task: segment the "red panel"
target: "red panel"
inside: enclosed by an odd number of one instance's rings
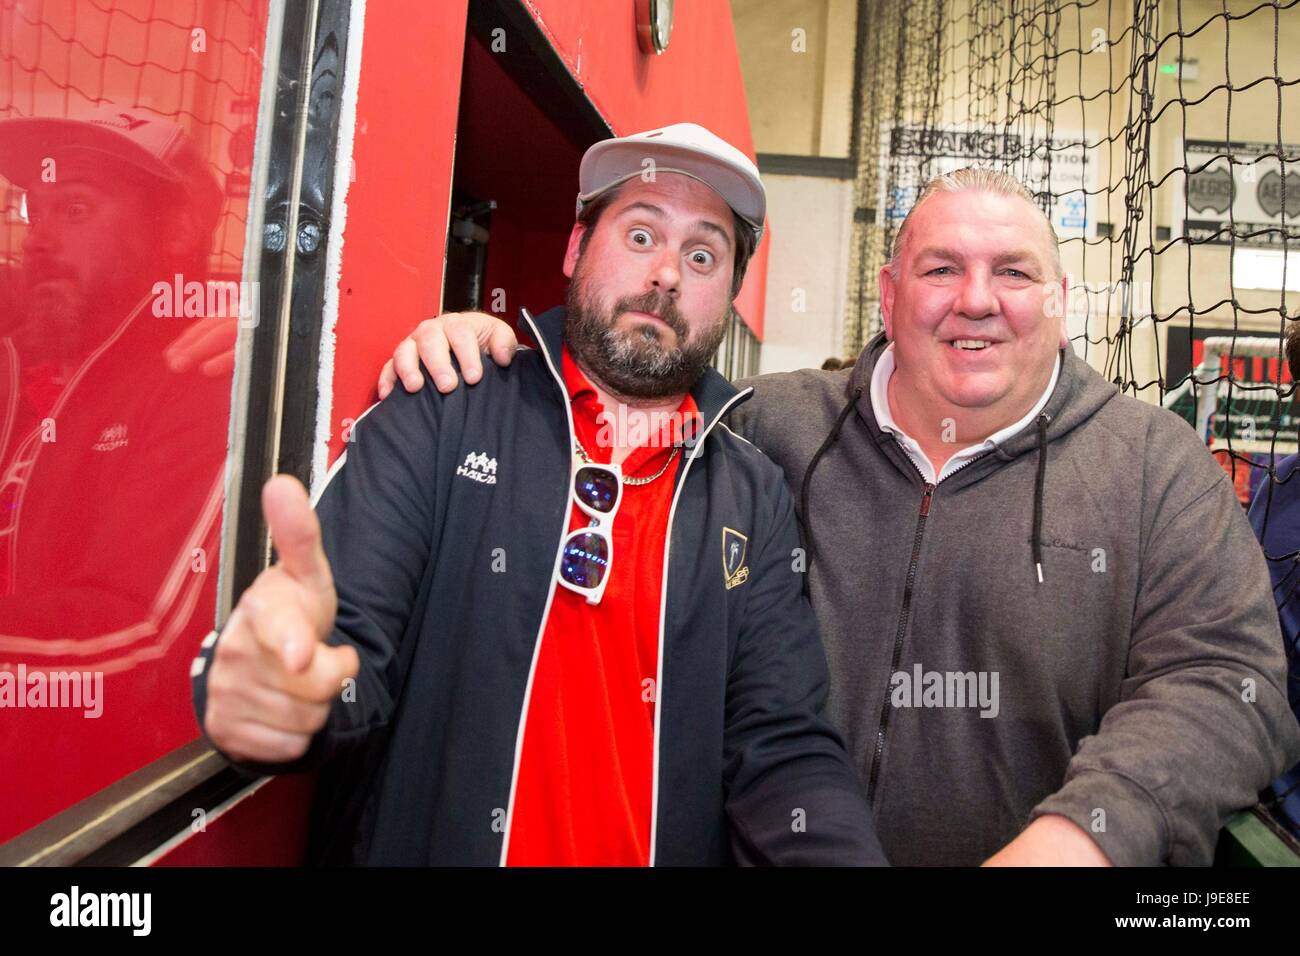
[[[757,248],[751,260],[742,289],[735,301],[735,307],[757,337],[762,338],[765,299],[766,291],[766,278],[772,229],[770,219],[765,229],[763,239]]]
[[[669,46],[661,56],[642,54],[636,40],[635,4],[630,0],[524,0],[527,7],[586,94],[619,135],[678,122],[693,122],[703,125],[754,158],[753,141],[729,3],[725,0],[694,0],[677,4]],[[747,304],[739,309],[751,328],[761,339],[763,326],[763,289],[766,254],[752,265],[741,300]]]
[[[161,867],[194,866],[294,866],[302,864],[306,849],[310,806],[315,783],[315,775],[292,775],[273,779],[253,794],[207,824],[203,832],[194,833],[152,864]]]
[[[330,459],[342,452],[343,420],[356,417],[374,401],[376,370],[391,354],[393,346],[420,321],[439,312],[468,0],[443,0],[429,4],[372,3],[367,6],[354,149],[354,180],[348,194],[336,342]]]
[[[423,319],[439,312],[466,20],[467,0],[440,0],[435,4],[370,3],[366,9],[354,148],[354,180],[348,192],[336,341],[330,459],[342,452],[342,421],[356,417],[374,401],[376,372],[398,341]],[[279,777],[168,854],[159,865],[293,865],[303,861],[313,777]]]
[[[502,318],[517,325],[519,306],[527,307],[535,314],[564,302],[567,281],[561,267],[574,217],[574,200],[578,191],[577,169],[585,146],[572,142],[501,66],[500,58],[492,54],[477,37],[471,36],[466,46],[459,133],[457,139],[456,186],[477,198],[497,200],[498,207],[492,214],[485,279],[485,309],[494,308],[494,289],[505,292]]]
[[[729,3],[725,0],[697,0],[678,4],[668,50],[660,56],[642,54],[636,42],[635,3],[604,0],[526,0],[526,5],[585,92],[620,134],[680,121],[694,121],[709,128],[753,156],[752,137]]]

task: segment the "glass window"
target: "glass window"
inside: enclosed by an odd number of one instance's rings
[[[241,283],[267,4],[140,0],[49,0],[39,4],[5,4],[0,11],[0,294],[0,745],[5,781],[0,790],[1,843],[196,737],[189,690],[191,660],[214,620],[236,332],[255,315],[257,292]]]

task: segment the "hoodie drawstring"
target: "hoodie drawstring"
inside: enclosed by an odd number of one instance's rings
[[[1041,539],[1042,535],[1043,499],[1047,458],[1047,427],[1051,419],[1045,412],[1037,418],[1038,453],[1037,472],[1035,487],[1032,548],[1038,583],[1043,583]]]
[[[804,474],[801,489],[801,509],[807,547],[807,559],[804,572],[803,587],[804,594],[808,596],[811,569],[815,554],[815,543],[811,513],[809,509],[809,496],[812,477],[815,469],[824,455],[836,441],[846,419],[864,391],[864,386],[858,385],[839,414],[832,429],[825,440],[812,458]]]

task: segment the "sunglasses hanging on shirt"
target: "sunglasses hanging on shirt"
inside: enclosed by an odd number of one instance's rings
[[[599,604],[605,591],[613,548],[612,530],[614,517],[621,502],[623,481],[620,467],[614,464],[586,463],[574,471],[572,497],[579,507],[591,520],[590,527],[572,530],[564,541],[559,570],[559,584],[584,596],[589,604]]]

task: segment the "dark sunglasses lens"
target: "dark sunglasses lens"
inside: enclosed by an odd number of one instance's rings
[[[594,533],[584,531],[575,533],[566,541],[561,564],[561,575],[565,581],[578,587],[594,589],[599,586],[607,571],[609,562],[609,553],[606,539]]]
[[[618,482],[613,473],[603,469],[588,467],[578,469],[575,479],[575,492],[579,499],[594,511],[603,514],[608,514],[613,510],[617,502],[619,490]]]

